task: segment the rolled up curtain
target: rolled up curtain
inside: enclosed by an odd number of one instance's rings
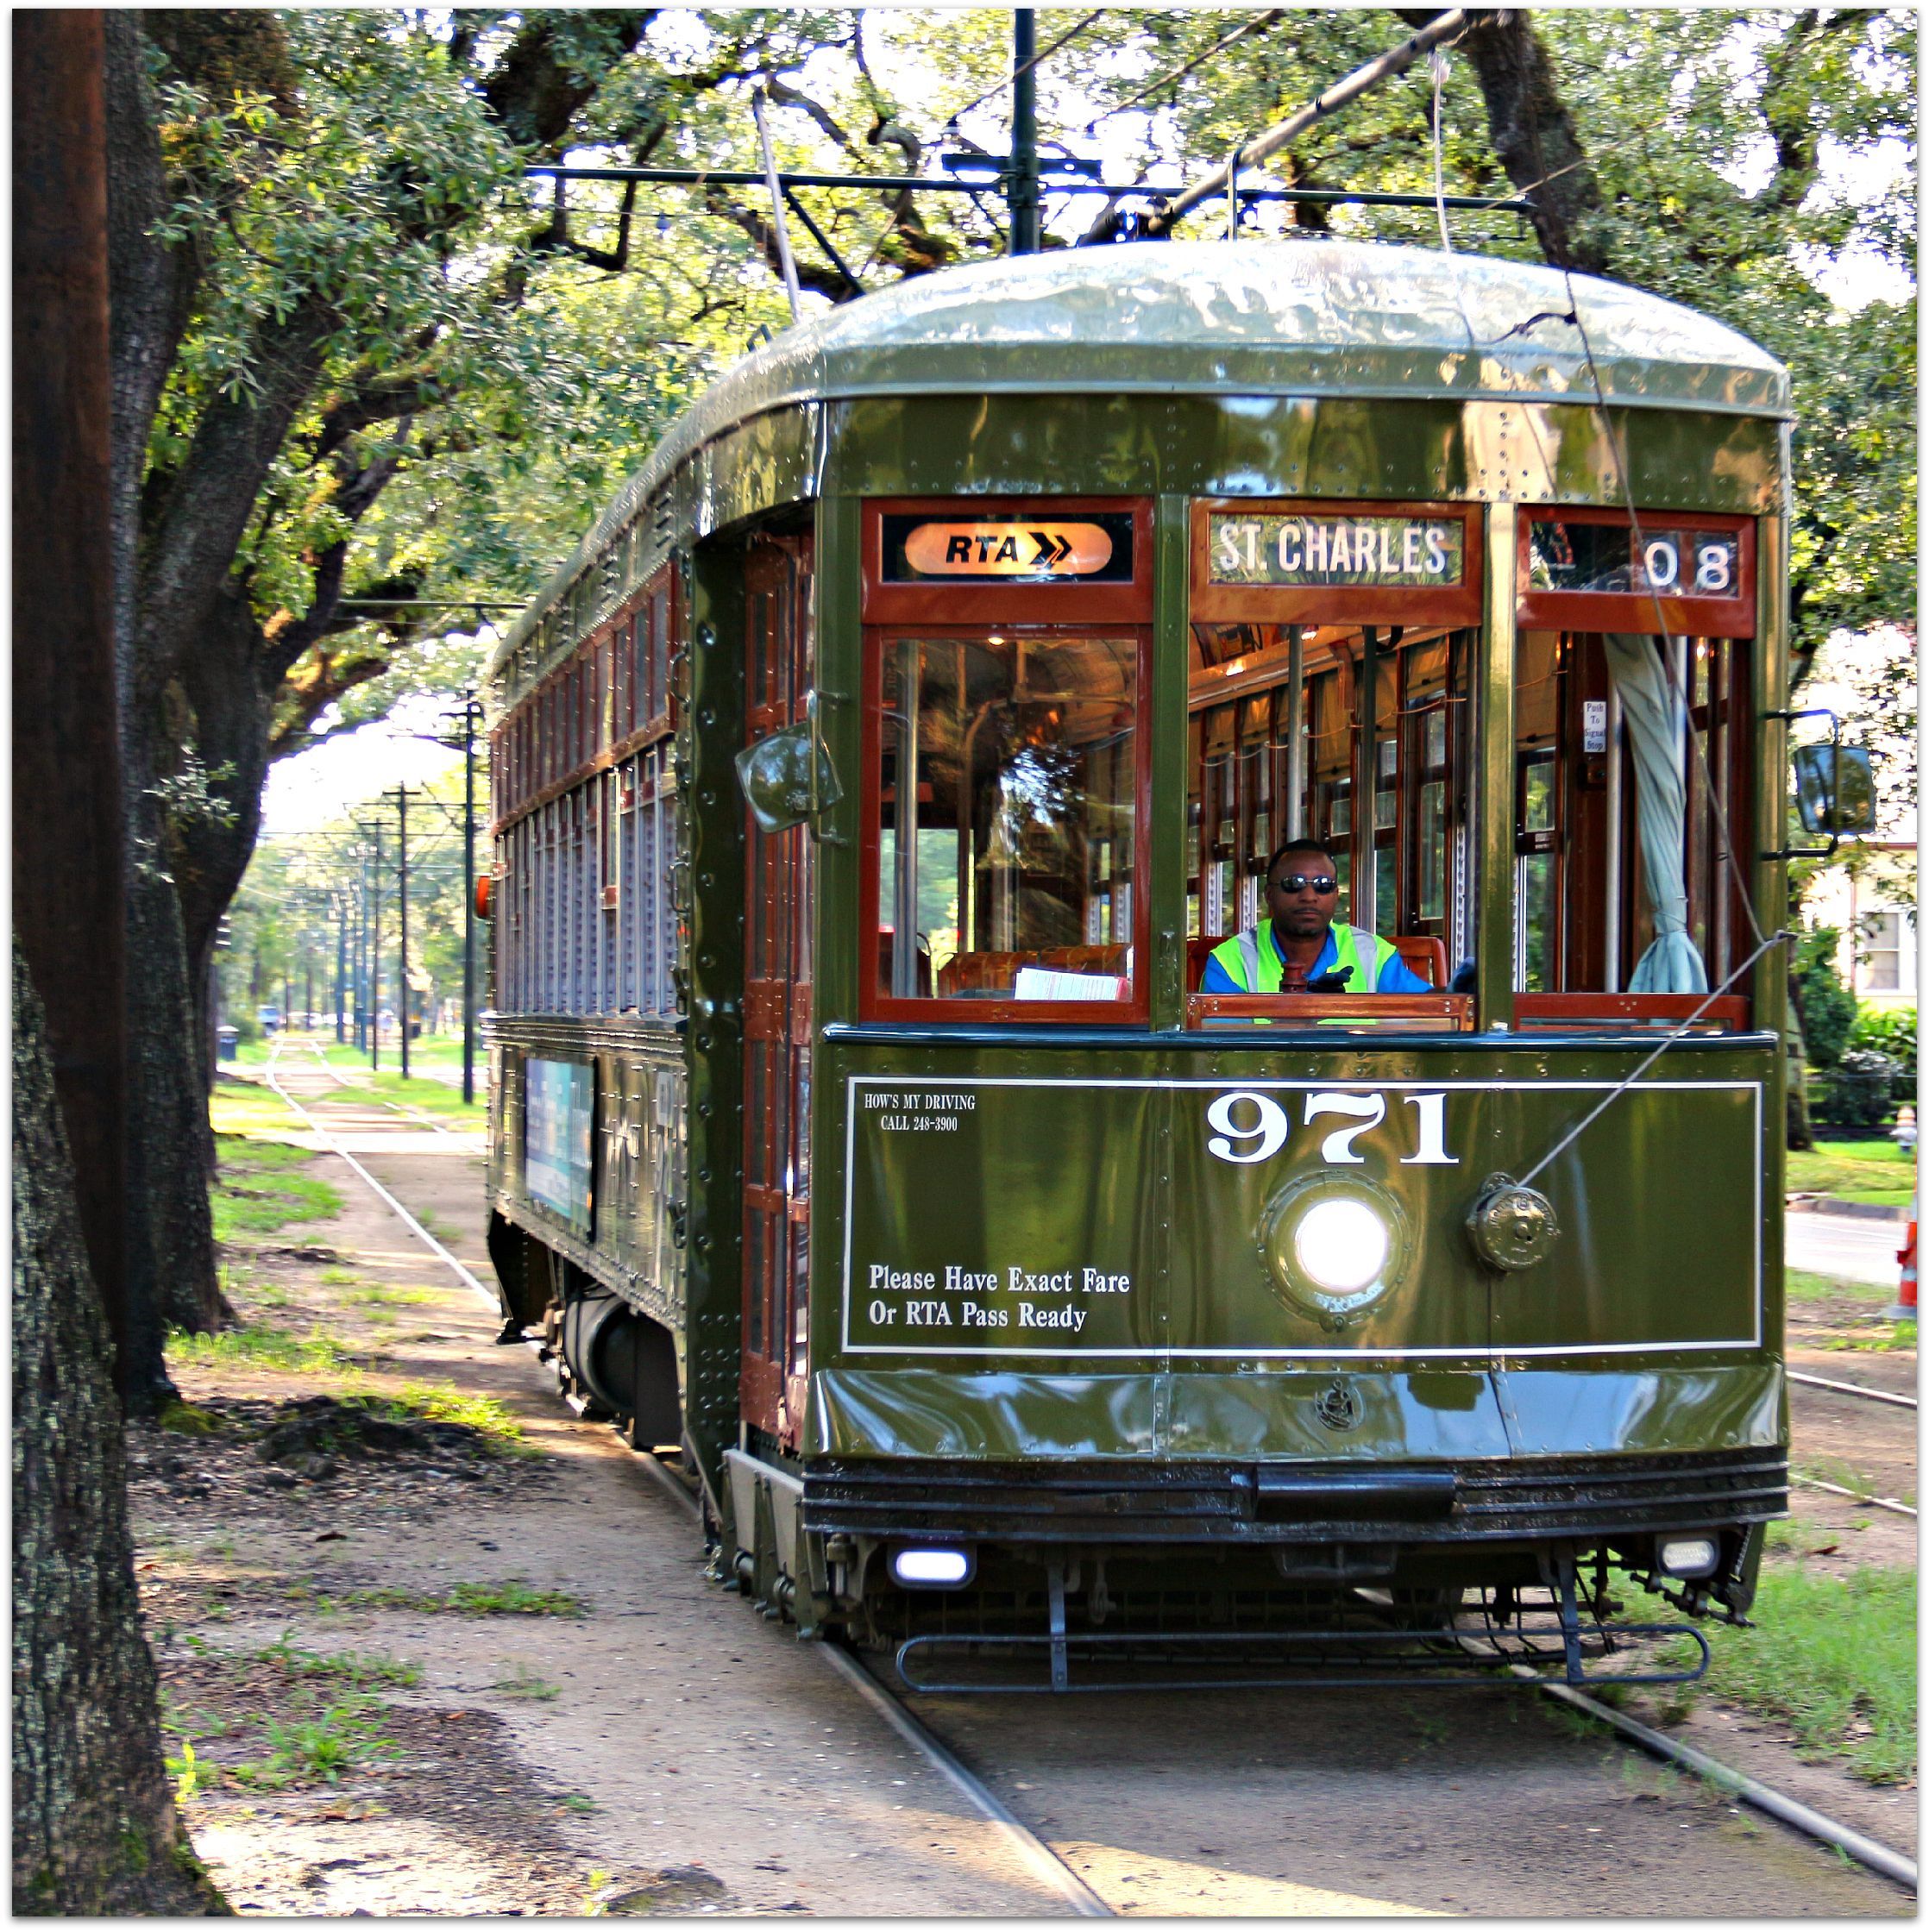
[[[1607,662],[1625,720],[1636,778],[1636,812],[1643,885],[1655,925],[1655,938],[1634,969],[1628,988],[1634,993],[1702,993],[1708,986],[1705,963],[1688,935],[1684,866],[1686,798],[1683,721],[1680,694],[1649,637],[1607,633],[1603,637]]]

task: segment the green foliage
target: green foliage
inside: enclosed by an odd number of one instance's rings
[[[1854,1127],[1877,1126],[1889,1117],[1892,1108],[1891,1093],[1901,1077],[1901,1063],[1884,1052],[1852,1047],[1841,1053],[1835,1067],[1816,1079],[1810,1099],[1814,1118],[1827,1124]]]
[[[1834,962],[1840,934],[1835,927],[1810,927],[1802,932],[1791,968],[1791,981],[1800,1010],[1804,1038],[1810,1064],[1825,1069],[1835,1065],[1845,1046],[1857,1014],[1854,994],[1842,982]]]
[[[500,1694],[522,1700],[537,1702],[553,1702],[560,1696],[560,1686],[529,1670],[525,1665],[517,1663],[495,1681],[493,1687]]]
[[[472,1430],[490,1447],[514,1451],[524,1446],[523,1427],[506,1406],[496,1398],[468,1395],[448,1386],[411,1384],[392,1394],[361,1399],[360,1405],[394,1421],[418,1420],[457,1424]]]
[[[1892,1095],[1898,1100],[1913,1098],[1917,1070],[1917,1011],[1913,1007],[1882,1008],[1860,1007],[1848,1038],[1851,1048],[1872,1050],[1889,1056],[1901,1070]]]

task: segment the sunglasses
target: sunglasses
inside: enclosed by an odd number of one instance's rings
[[[1336,891],[1337,881],[1333,875],[1295,873],[1281,876],[1274,881],[1274,888],[1290,894],[1309,888],[1322,896]]]

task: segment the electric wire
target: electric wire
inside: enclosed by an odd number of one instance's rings
[[[1027,61],[961,107],[952,110],[944,124],[947,129],[954,129],[957,122],[963,116],[1015,84],[1016,80],[1037,67],[1040,63],[1097,22],[1105,11],[1100,8],[1088,14],[1061,37],[1034,54]]]
[[[1084,133],[1093,134],[1102,122],[1130,109],[1151,95],[1185,77],[1198,66],[1249,34],[1274,24],[1285,17],[1285,9],[1271,9],[1228,33],[1182,66],[1149,83],[1137,93],[1106,110],[1085,125]]]

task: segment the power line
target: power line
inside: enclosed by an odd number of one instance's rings
[[[1016,67],[1015,71],[949,115],[945,124],[947,129],[954,132],[959,118],[994,96],[1012,86],[1044,60],[1087,29],[1102,17],[1104,9],[1090,12],[1065,34]]]

